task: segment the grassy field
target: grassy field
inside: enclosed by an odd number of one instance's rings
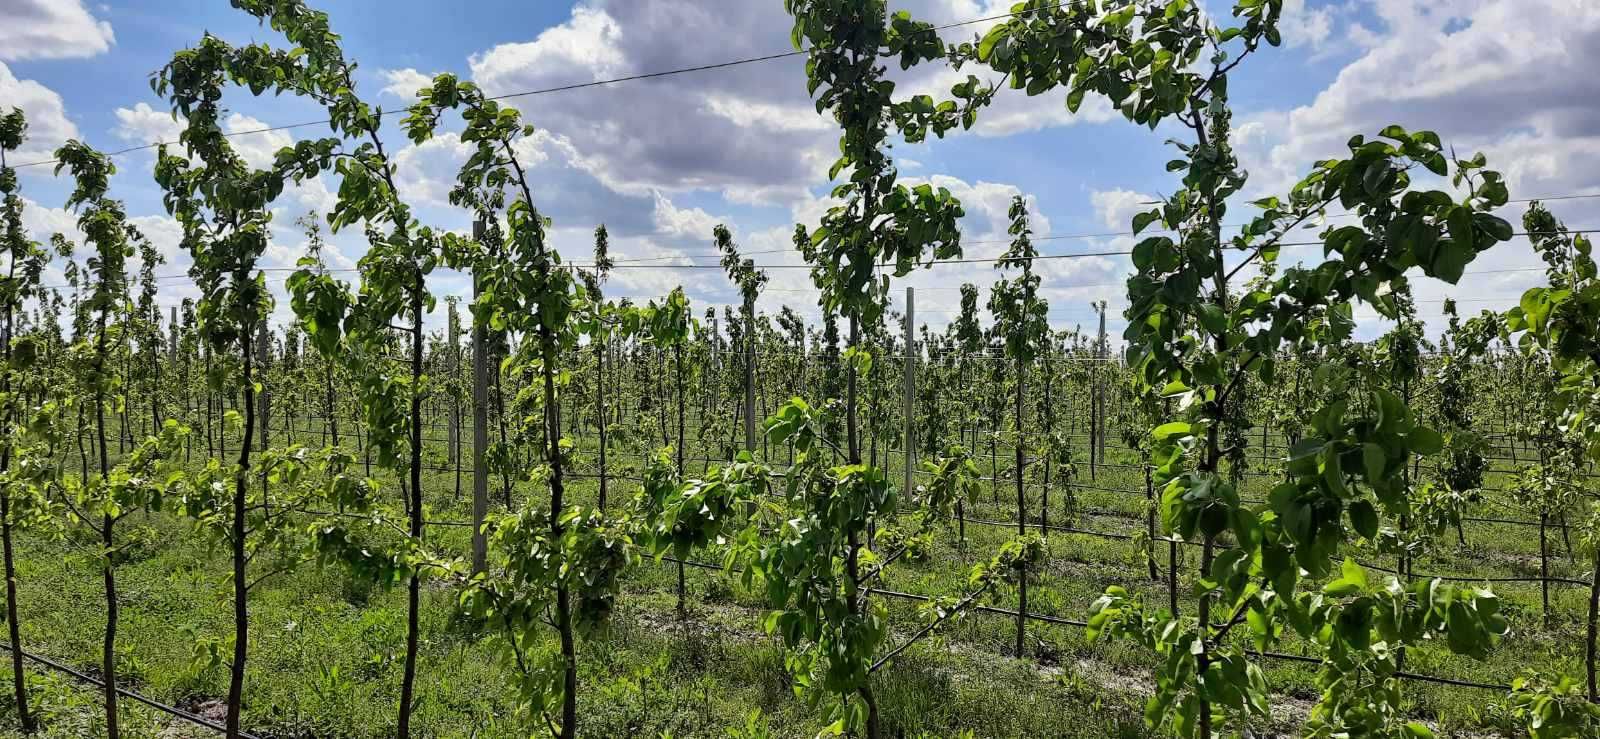
[[[820,710],[794,694],[779,641],[762,633],[763,599],[723,572],[688,568],[689,616],[680,620],[675,609],[676,567],[647,560],[628,574],[610,634],[581,644],[579,733],[586,736],[726,736],[726,729],[757,720],[779,736],[812,736],[824,725]],[[873,679],[887,728],[893,736],[1143,737],[1142,704],[1148,693],[1150,655],[1124,642],[1086,643],[1077,626],[1030,622],[1025,656],[1013,655],[1015,620],[1005,615],[975,612],[904,655]],[[391,731],[399,690],[405,628],[405,591],[375,589],[336,570],[310,567],[268,581],[254,592],[245,727],[261,737],[384,737]],[[123,612],[118,651],[125,688],[220,720],[226,668],[195,669],[192,651],[201,639],[231,633],[226,552],[207,545],[186,519],[137,513],[122,525],[142,541],[119,572]],[[474,623],[459,614],[450,587],[436,581],[425,587],[416,719],[421,736],[522,737],[530,732],[514,723],[505,670]],[[99,574],[87,542],[23,536],[18,543],[22,635],[30,649],[95,674],[105,610]],[[1554,587],[1551,623],[1543,624],[1537,583],[1496,583],[1515,630],[1483,663],[1426,647],[1410,650],[1406,669],[1444,677],[1504,684],[1529,665],[1581,675],[1583,588]],[[1121,584],[1157,603],[1166,603],[1166,542],[1156,544],[1163,579],[1152,582],[1136,542],[1056,531],[1049,535],[1049,563],[1030,591],[1029,612],[1079,620],[1108,584]],[[957,540],[954,521],[925,559],[897,562],[882,585],[887,590],[926,595],[959,595],[965,573],[1015,532],[1015,514],[1013,482],[1002,478],[967,507],[966,542]],[[1058,492],[1051,501],[1050,523],[1128,535],[1144,528],[1143,472],[1124,454],[1105,467],[1081,470],[1071,519]],[[1537,530],[1515,525],[1473,523],[1463,547],[1449,534],[1414,566],[1419,574],[1538,575]],[[1412,682],[1406,686],[1414,715],[1451,735],[1487,733],[1500,693]],[[95,736],[101,712],[98,693],[61,675],[33,671],[31,684],[51,737]],[[1266,734],[1293,734],[1319,693],[1314,665],[1264,660],[1276,697]],[[178,737],[211,735],[125,700],[130,736]],[[432,521],[465,521],[470,501],[453,499],[454,474],[434,471],[425,478]],[[915,601],[886,597],[896,642],[923,625]],[[468,529],[435,525],[428,534],[432,547],[466,552]],[[1188,574],[1197,564],[1198,550],[1179,546],[1181,608],[1192,609]],[[1568,560],[1553,530],[1552,575],[1583,578],[1585,568]],[[1264,496],[1271,475],[1247,478],[1246,497]],[[0,732],[16,732],[13,706],[0,705]],[[580,479],[574,493],[579,501],[593,500],[594,480]],[[633,483],[613,482],[613,501],[632,496]],[[988,603],[997,608],[1016,607],[1009,593]],[[1368,551],[1360,560],[1390,566]],[[1280,650],[1300,652],[1292,637]],[[1483,515],[1506,515],[1486,505]]]

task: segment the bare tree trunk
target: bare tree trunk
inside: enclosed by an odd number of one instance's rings
[[[608,489],[607,472],[608,427],[606,415],[605,378],[605,358],[607,342],[603,340],[596,340],[595,345],[596,375],[596,413],[598,425],[598,507],[602,512],[606,510]]]
[[[6,585],[6,612],[13,671],[13,687],[20,728],[24,734],[32,734],[35,728],[28,702],[17,605],[17,580],[14,560],[12,526],[9,495],[0,491],[0,542],[3,546],[3,560]],[[10,362],[14,327],[13,307],[9,302],[6,307],[2,354],[6,365],[4,375],[0,377],[0,393],[10,395],[12,390]],[[10,471],[12,443],[8,438],[0,448],[0,475]],[[5,416],[1,421],[9,430],[12,420],[10,410],[12,406],[7,403]],[[11,278],[15,278],[15,259],[10,266]]]
[[[680,482],[684,474],[684,452],[685,430],[684,411],[685,407],[682,347],[680,342],[674,346],[675,378],[677,401],[677,433],[676,466]],[[677,612],[680,619],[686,617],[686,583],[684,563],[680,559],[677,563]]]
[[[422,443],[420,378],[423,374],[423,288],[422,275],[419,268],[414,279],[411,309],[413,317],[411,329],[412,346],[411,367],[409,488],[409,535],[414,540],[421,540],[423,532],[423,521],[421,483]],[[408,580],[407,608],[407,629],[400,709],[397,735],[403,739],[410,737],[410,720],[413,707],[416,669],[420,626],[419,621],[420,575],[413,570]]]
[[[242,342],[244,410],[244,438],[240,448],[236,475],[231,526],[233,579],[234,643],[227,702],[226,732],[229,739],[236,739],[240,734],[242,695],[248,649],[248,590],[246,548],[246,511],[248,504],[246,481],[249,476],[251,447],[255,421],[256,399],[254,389],[253,355],[247,331]]]

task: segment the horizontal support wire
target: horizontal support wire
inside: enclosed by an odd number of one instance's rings
[[[1085,628],[1089,625],[1086,621],[1030,611],[1025,613],[998,606],[978,605],[973,607],[974,612],[1003,616],[1012,619],[1020,617],[1029,621],[1049,624]],[[1472,681],[1414,672],[1398,671],[1391,674],[1396,678],[1465,688],[1505,692],[1511,691],[1511,685]],[[1269,659],[1321,665],[1324,660],[1314,657],[1267,651],[1247,650],[1250,655]],[[936,600],[933,596],[879,588],[867,587],[866,592],[893,598],[921,602],[930,602]],[[738,574],[741,570],[720,565],[692,560],[663,556],[660,560],[702,569]]]

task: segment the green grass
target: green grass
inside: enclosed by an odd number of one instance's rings
[[[794,693],[780,644],[760,631],[763,600],[720,573],[689,569],[690,617],[680,622],[674,614],[675,568],[647,561],[628,574],[611,632],[580,644],[580,734],[587,736],[722,736],[757,707],[777,736],[813,736],[825,723],[822,710]],[[1013,656],[1014,620],[975,612],[908,652],[873,679],[889,735],[1094,737],[1146,735],[1141,708],[1149,689],[1151,656],[1125,643],[1086,643],[1079,628],[1030,623],[1026,660]],[[384,737],[391,733],[398,699],[405,626],[405,592],[374,589],[334,569],[307,568],[269,581],[254,591],[245,726],[262,737]],[[208,546],[187,521],[168,515],[134,515],[120,529],[144,540],[119,574],[123,612],[118,653],[125,687],[191,710],[226,693],[226,670],[192,668],[196,639],[231,633],[226,553]],[[505,669],[474,624],[457,614],[454,592],[435,582],[424,590],[416,724],[422,737],[521,737]],[[84,544],[25,535],[18,540],[21,625],[28,648],[95,673],[104,611],[99,573]],[[1541,623],[1537,584],[1497,584],[1515,631],[1482,663],[1426,645],[1409,651],[1408,670],[1502,684],[1529,666],[1581,675],[1583,590],[1564,586],[1552,591],[1555,617],[1548,628]],[[1080,620],[1108,584],[1123,584],[1157,604],[1166,603],[1165,581],[1151,582],[1133,543],[1056,532],[1049,537],[1050,559],[1029,593],[1031,611]],[[1447,535],[1415,568],[1428,573],[1538,574],[1536,530],[1505,525],[1472,524],[1464,548]],[[928,595],[958,595],[966,572],[1013,534],[1012,528],[968,523],[965,543],[947,530],[927,558],[891,567],[883,587]],[[32,671],[31,686],[50,736],[94,736],[99,729],[99,694],[64,677]],[[1475,730],[1496,693],[1411,683],[1406,691],[1413,713],[1449,733]],[[1318,693],[1315,671],[1297,663],[1266,661],[1276,713],[1260,730],[1293,734]],[[1081,490],[1076,505],[1104,513],[1075,517],[1074,527],[1130,533],[1143,527],[1144,496]],[[433,520],[467,520],[470,503],[453,499],[454,475],[435,471],[424,478]],[[128,736],[209,736],[124,700]],[[1002,479],[992,494],[987,486],[967,510],[970,517],[1009,520],[1014,514],[1014,490]],[[1143,491],[1143,476],[1136,468],[1097,469],[1093,486]],[[914,603],[886,598],[896,640],[924,623]],[[467,530],[435,526],[429,534],[432,546],[461,553],[467,546]],[[1192,612],[1188,573],[1197,565],[1197,550],[1181,547],[1181,606]],[[13,735],[17,725],[8,694],[0,698],[0,734]],[[1556,556],[1552,574],[1581,578],[1584,567]],[[571,492],[577,501],[593,500],[595,481],[581,478]],[[1246,497],[1265,495],[1265,478],[1249,478]],[[632,496],[632,483],[613,482],[613,501]],[[1060,497],[1054,496],[1050,520],[1065,523]],[[1279,651],[1302,650],[1290,636]],[[992,605],[1016,607],[1009,593]]]

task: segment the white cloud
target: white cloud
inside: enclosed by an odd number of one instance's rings
[[[1341,70],[1334,82],[1307,105],[1287,111],[1264,111],[1240,117],[1237,140],[1246,166],[1255,177],[1252,186],[1281,192],[1320,158],[1346,153],[1344,143],[1353,134],[1373,135],[1388,123],[1435,130],[1464,155],[1484,149],[1492,166],[1507,169],[1513,192],[1566,193],[1584,185],[1600,160],[1592,158],[1600,140],[1600,116],[1591,102],[1600,96],[1600,77],[1591,73],[1600,57],[1600,4],[1575,0],[1395,0],[1371,5],[1384,24],[1364,54]],[[1508,153],[1526,154],[1537,148],[1562,166],[1519,166]]]
[[[805,201],[837,155],[838,126],[829,116],[818,114],[805,86],[802,56],[718,69],[715,73],[691,73],[511,100],[526,111],[528,120],[574,147],[568,161],[615,192],[651,199],[655,192],[712,191],[737,204],[792,206]],[[529,41],[497,45],[470,57],[471,77],[491,95],[518,93],[704,64],[721,59],[764,56],[789,47],[792,20],[778,3],[730,3],[707,0],[586,0],[577,4],[567,21],[545,30]],[[975,135],[1000,136],[1048,127],[1112,119],[1117,114],[1104,102],[1090,101],[1075,115],[1067,113],[1062,92],[1032,97],[1007,91],[980,116]],[[901,0],[891,10],[906,9],[919,19],[944,24],[1005,13],[1010,0]],[[890,73],[902,96],[921,93],[948,99],[951,86],[968,75],[935,63]],[[682,28],[720,28],[717,48],[682,43]],[[947,41],[983,31],[986,24],[973,24],[945,33]]]
[[[1329,6],[1311,7],[1309,0],[1285,0],[1279,25],[1284,45],[1289,48],[1306,47],[1320,50],[1333,33],[1335,7]]]
[[[53,152],[68,140],[80,137],[77,127],[66,115],[62,99],[59,94],[36,81],[17,79],[5,63],[0,62],[0,111],[8,112],[14,107],[23,110],[28,126],[27,139],[19,150],[8,154],[8,163],[14,165],[53,159]],[[49,173],[51,168],[46,165],[18,170],[22,173]]]
[[[510,102],[525,109],[529,121],[571,143],[578,154],[570,161],[615,191],[648,198],[654,190],[673,192],[696,188],[723,191],[746,202],[793,198],[820,173],[812,164],[813,150],[830,146],[834,127],[815,113],[806,95],[799,58],[728,68],[715,74],[688,74],[628,83],[624,86],[562,92],[555,96],[521,98]],[[787,46],[788,21],[780,6],[761,3],[710,3],[703,0],[614,0],[579,4],[566,22],[545,30],[531,41],[498,45],[470,58],[471,76],[491,94],[522,92],[704,63],[711,59],[767,54]],[[681,43],[683,28],[720,28],[717,48]]]
[[[1154,196],[1119,188],[1105,191],[1096,191],[1091,194],[1091,203],[1100,221],[1108,228],[1121,230],[1130,229],[1132,218],[1135,214],[1152,209],[1153,205],[1146,205],[1157,200]]]
[[[1290,109],[1256,111],[1237,118],[1233,140],[1243,163],[1252,175],[1246,196],[1284,192],[1319,159],[1348,155],[1346,141],[1354,134],[1373,136],[1391,122],[1412,130],[1434,130],[1461,158],[1483,151],[1491,168],[1505,173],[1512,199],[1600,192],[1592,173],[1600,166],[1600,116],[1591,102],[1600,96],[1600,78],[1592,73],[1600,57],[1600,4],[1576,0],[1395,0],[1366,3],[1377,22],[1349,25],[1344,35],[1360,53],[1310,103]],[[1521,289],[1542,278],[1538,272],[1505,271],[1539,264],[1525,240],[1515,239],[1480,256],[1457,287],[1420,277],[1412,281],[1422,314],[1437,329],[1439,304],[1448,295],[1475,301],[1461,305],[1464,313],[1513,306]],[[1558,214],[1576,227],[1589,226],[1600,213],[1594,201],[1552,203]],[[1365,321],[1357,334],[1366,338],[1382,332],[1381,322]],[[1511,204],[1499,214],[1514,223],[1520,220],[1522,204]],[[1291,250],[1284,259],[1296,258],[1313,250]]]
[[[380,73],[386,84],[382,92],[407,101],[415,101],[418,90],[431,85],[432,77],[412,68],[393,70],[385,70]]]
[[[181,245],[183,234],[182,227],[175,219],[165,215],[143,215],[129,217],[128,222],[147,238],[164,260],[167,267],[164,272],[169,273],[185,271],[191,260]]]
[[[277,151],[294,143],[294,137],[285,131],[268,131],[269,124],[256,118],[238,113],[231,113],[223,120],[222,127],[229,136],[228,142],[249,167],[256,169],[267,169],[272,165]],[[146,103],[141,102],[130,108],[117,108],[114,112],[118,120],[116,135],[126,141],[150,144],[178,144],[186,123],[169,112],[156,110]]]
[[[337,195],[329,189],[323,177],[306,180],[298,184],[289,184],[276,202],[274,217],[280,219],[287,217],[291,220],[296,217],[308,213],[324,216],[332,211],[337,202]]]
[[[59,233],[74,244],[80,246],[83,242],[83,236],[77,225],[77,215],[63,208],[46,207],[24,196],[23,201],[23,223],[25,229],[35,241],[45,244],[49,243],[53,235]]]
[[[184,128],[183,121],[174,118],[169,112],[155,110],[147,103],[139,102],[132,108],[117,108],[114,112],[119,124],[114,132],[120,139],[144,143],[177,143]]]
[[[791,106],[747,100],[727,95],[710,95],[705,100],[705,105],[714,114],[745,128],[758,127],[780,131],[830,131],[836,129],[831,122],[816,113],[812,105]]]
[[[678,208],[663,194],[657,191],[654,195],[655,203],[653,213],[653,217],[657,230],[666,235],[678,237],[710,239],[714,226],[725,220],[714,217],[701,208]]]
[[[622,35],[622,28],[613,17],[604,10],[578,5],[567,22],[544,30],[531,42],[501,44],[482,54],[474,55],[470,61],[474,76],[492,80],[518,75],[530,70],[542,75],[552,71],[558,74],[577,72],[596,80],[614,74],[623,68],[624,55],[618,44]]]
[[[285,131],[262,131],[270,126],[261,120],[238,113],[231,113],[222,126],[227,133],[232,134],[230,141],[235,150],[245,161],[248,166],[255,169],[270,169],[278,150],[294,145],[294,137]]]
[[[88,57],[107,52],[115,41],[111,25],[105,21],[96,19],[79,0],[8,0],[0,9],[0,60],[52,59]]]
[[[445,132],[419,144],[409,144],[394,154],[397,187],[406,199],[413,202],[446,205],[460,165],[473,152],[473,145],[462,142],[458,134]]]

